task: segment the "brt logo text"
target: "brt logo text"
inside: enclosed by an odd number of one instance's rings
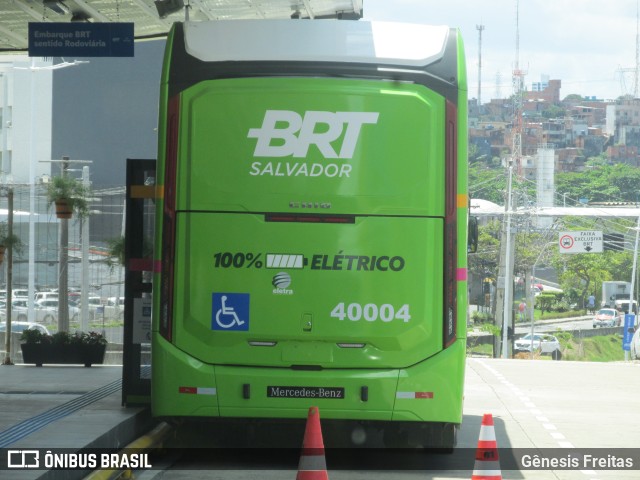
[[[253,128],[249,130],[248,137],[257,139],[253,157],[281,157],[292,156],[296,158],[306,158],[310,145],[315,145],[326,159],[349,159],[353,157],[363,125],[377,123],[379,112],[342,112],[308,111],[302,116],[296,112],[285,110],[266,110],[261,128]],[[342,137],[342,143],[338,150],[334,142]]]

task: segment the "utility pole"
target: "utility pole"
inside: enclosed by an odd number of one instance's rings
[[[638,249],[640,238],[640,217],[638,217],[637,225],[635,229],[636,235],[635,241],[633,262],[631,284],[630,288],[629,313],[630,315],[634,315],[634,319],[633,323],[634,327],[637,327],[637,314],[634,313],[634,294],[637,266]],[[629,361],[629,351],[625,350],[625,361]],[[638,312],[640,315],[640,308]]]
[[[59,254],[58,305],[58,327],[59,331],[68,332],[69,328],[68,290],[68,246],[69,234],[68,219],[60,218],[59,247]],[[68,174],[69,162],[69,156],[63,156],[61,166],[61,175],[64,179]]]
[[[503,223],[498,281],[496,312],[495,320],[497,325],[501,321],[502,329],[502,358],[508,358],[508,329],[511,324],[513,305],[513,280],[515,244],[511,229],[511,218],[513,210],[512,195],[513,169],[515,168],[517,174],[521,174],[522,164],[522,142],[523,124],[522,119],[524,84],[524,73],[519,67],[519,0],[516,0],[516,48],[515,63],[512,77],[513,83],[513,144],[511,157],[508,161],[508,184],[505,205],[505,215]]]
[[[512,188],[513,166],[512,160],[508,159],[508,182],[505,203],[505,212],[502,225],[500,258],[496,294],[496,302],[495,325],[502,328],[501,354],[503,358],[508,358],[508,329],[511,324],[513,299],[513,275],[515,252],[515,242],[512,241],[511,222],[511,217],[513,212],[512,199]],[[494,352],[498,351],[498,346],[500,343],[496,338],[494,348]]]
[[[11,335],[12,307],[12,280],[13,258],[13,221],[14,199],[14,191],[10,186],[7,190],[8,205],[7,234],[7,250],[6,254],[7,262],[6,300],[6,318],[5,341],[5,357],[2,363],[4,365],[13,365],[11,358]]]
[[[634,79],[634,98],[638,98],[639,93],[640,71],[640,8],[639,4],[637,0],[636,5],[636,40]]]
[[[81,263],[82,267],[81,274],[81,310],[80,314],[81,320],[81,325],[80,330],[84,332],[89,332],[89,309],[88,300],[89,278],[89,263],[88,259],[89,249],[89,227],[90,221],[89,216],[80,219],[82,223],[81,232]],[[88,192],[90,185],[89,166],[83,166],[82,171],[82,177],[83,185]]]

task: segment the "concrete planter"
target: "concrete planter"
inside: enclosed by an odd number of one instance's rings
[[[35,364],[38,368],[45,364],[82,364],[86,367],[91,367],[92,364],[102,364],[104,360],[106,345],[97,345],[75,344],[62,345],[48,344],[32,344],[22,343],[21,347],[23,358],[23,362],[29,364]]]

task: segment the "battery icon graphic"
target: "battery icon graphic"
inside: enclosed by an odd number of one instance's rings
[[[280,269],[283,268],[296,269],[300,269],[304,268],[304,255],[277,254],[266,254],[266,268]]]

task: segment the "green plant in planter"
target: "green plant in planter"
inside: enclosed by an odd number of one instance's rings
[[[105,337],[101,334],[93,331],[89,332],[81,332],[79,331],[69,336],[69,341],[71,344],[92,345],[107,345],[107,341]]]
[[[70,333],[61,331],[55,333],[51,335],[46,335],[37,330],[33,330],[25,329],[21,335],[21,342],[28,344],[34,344],[69,345],[107,345],[107,341],[104,335],[94,331],[88,332],[84,332],[78,331],[74,333]]]
[[[51,179],[47,186],[46,190],[48,201],[56,205],[56,215],[60,218],[70,218],[73,212],[77,213],[81,217],[87,216],[89,212],[88,203],[89,189],[82,184],[79,180],[66,176],[58,176]]]
[[[63,331],[59,331],[57,332],[56,332],[51,335],[51,339],[50,343],[54,345],[67,345],[71,344],[71,334],[67,332]]]
[[[29,329],[25,329],[22,333],[20,338],[21,342],[29,344],[35,344],[50,343],[50,336],[44,335],[41,331],[34,329],[33,330]]]
[[[71,334],[67,332],[58,332],[51,335],[44,335],[38,330],[23,330],[21,337],[21,347],[24,363],[32,363],[37,366],[41,366],[46,363],[57,364],[83,364],[88,367],[95,363],[103,363],[107,344],[106,337],[96,332],[78,332]]]

